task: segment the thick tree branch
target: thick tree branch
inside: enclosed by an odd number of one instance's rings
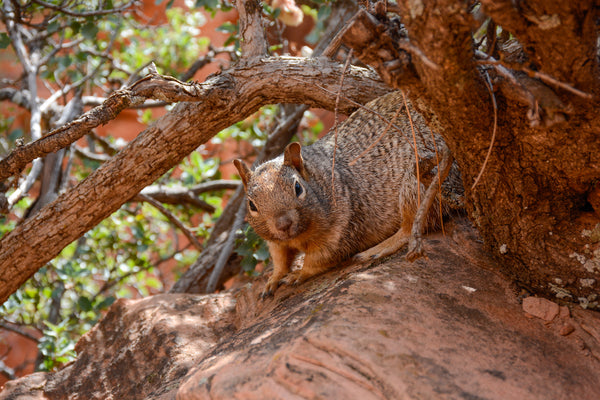
[[[406,35],[395,20],[390,20],[383,14],[372,16],[362,9],[355,18],[344,39],[346,44],[352,48],[361,60],[373,66],[387,83],[394,87],[405,88],[419,112],[435,120],[436,127],[457,159],[468,158],[470,162],[481,165],[488,147],[482,145],[492,128],[491,105],[485,84],[477,69],[471,37],[471,19],[465,6],[448,0],[439,0],[427,7],[419,7],[409,1],[399,2],[402,20],[410,35]],[[465,141],[459,134],[464,131],[476,132],[477,136]],[[472,118],[472,104],[477,104],[479,119]],[[462,178],[472,182],[467,170]],[[374,32],[367,36],[362,33]]]
[[[578,89],[599,95],[598,79],[599,69],[597,54],[597,45],[598,29],[597,22],[600,12],[595,1],[591,0],[572,2],[539,0],[523,2],[516,2],[508,0],[496,1],[485,0],[481,2],[485,13],[504,29],[513,33],[526,50],[529,60],[540,70],[558,81],[568,83]]]
[[[114,93],[101,105],[91,110],[73,122],[50,133],[39,140],[18,148],[0,162],[0,181],[20,172],[26,165],[34,159],[56,151],[69,145],[85,135],[93,128],[114,119],[122,110],[137,104],[141,104],[145,98],[152,98],[170,102],[186,101],[193,102],[205,101],[211,91],[218,87],[231,87],[242,93],[248,92],[249,99],[259,103],[264,99],[255,99],[251,93],[264,97],[264,90],[260,85],[274,89],[270,96],[274,102],[303,103],[321,108],[323,102],[319,91],[310,87],[301,87],[294,81],[287,80],[287,75],[301,77],[308,85],[320,83],[321,79],[326,79],[330,76],[341,73],[341,66],[333,61],[322,59],[306,59],[290,57],[275,57],[262,60],[257,59],[242,66],[217,76],[204,83],[184,83],[174,78],[157,75],[150,75],[138,81],[130,88],[120,90]],[[381,95],[387,90],[370,71],[360,68],[350,68],[347,75],[350,82],[346,82],[347,86],[344,92],[347,97],[363,99],[371,96],[359,93],[365,83],[373,85],[374,95]],[[341,102],[339,112],[348,113],[356,107],[349,102]],[[288,99],[278,94],[280,85],[290,90]],[[237,84],[238,88],[233,88]]]

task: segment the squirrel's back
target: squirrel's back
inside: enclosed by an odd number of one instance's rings
[[[340,245],[345,257],[366,249],[394,234],[400,227],[403,215],[416,212],[419,197],[424,195],[425,186],[417,183],[415,143],[418,151],[421,167],[427,159],[433,167],[437,164],[436,155],[442,148],[443,142],[440,136],[431,132],[420,115],[414,112],[409,103],[404,101],[400,92],[393,92],[369,103],[354,113],[338,127],[337,132],[334,128],[322,139],[302,149],[302,154],[311,179],[317,187],[330,189],[332,185],[336,188],[336,195],[332,197],[333,208],[340,214],[349,214]],[[432,224],[441,217],[434,211],[431,216]],[[405,103],[411,112],[412,124],[407,115]],[[336,171],[332,181],[332,165]],[[428,173],[434,174],[435,169]]]

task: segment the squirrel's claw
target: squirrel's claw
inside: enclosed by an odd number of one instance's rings
[[[305,278],[302,274],[302,270],[297,270],[291,272],[286,276],[279,281],[281,284],[285,284],[289,286],[296,286],[303,282]]]
[[[261,294],[261,299],[264,299],[263,300],[268,297],[272,297],[277,289],[280,283],[281,282],[277,279],[273,279],[273,277],[271,277],[267,282],[263,291]]]

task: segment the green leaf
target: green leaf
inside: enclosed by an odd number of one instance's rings
[[[24,132],[23,129],[19,128],[18,128],[14,130],[9,134],[9,141],[12,142],[16,141],[19,138],[23,137]]]
[[[256,266],[257,262],[253,257],[249,256],[248,257],[244,257],[241,262],[242,269],[246,272],[250,272],[254,270]]]
[[[116,299],[114,296],[109,296],[96,305],[96,309],[98,310],[102,310],[107,308],[113,304]]]
[[[317,18],[320,20],[324,20],[324,19],[328,18],[331,13],[331,7],[329,6],[323,6],[321,7],[320,7],[317,14]]]
[[[79,307],[82,311],[91,311],[93,307],[92,308],[92,304],[89,298],[85,296],[80,296],[77,302],[77,303]]]
[[[73,20],[70,25],[71,30],[72,30],[74,35],[75,35],[79,34],[81,27],[81,23],[75,20]]]
[[[228,21],[227,21],[215,29],[217,31],[227,33],[233,33],[237,32],[238,26],[237,28],[237,24],[234,24]]]
[[[25,294],[31,299],[35,299],[38,292],[34,287],[26,287],[25,290]]]
[[[260,261],[264,261],[268,259],[269,259],[270,254],[268,248],[268,247],[265,242],[261,240],[261,243],[258,248],[255,254],[255,258]]]
[[[92,21],[90,21],[81,27],[81,32],[83,36],[87,39],[91,40],[95,40],[97,35],[99,31],[99,29],[95,23]]]
[[[60,27],[60,24],[58,20],[54,20],[54,21],[49,24],[48,23],[47,29],[46,27],[48,33],[54,33],[58,31]]]
[[[5,32],[1,32],[0,35],[0,49],[4,49],[8,47],[9,46],[11,42],[9,37],[7,33]]]
[[[154,289],[158,289],[162,288],[162,284],[161,281],[156,278],[151,276],[146,279],[144,283],[147,286]]]
[[[209,10],[212,10],[218,8],[220,4],[220,0],[196,0],[195,5],[195,7],[203,7]]]

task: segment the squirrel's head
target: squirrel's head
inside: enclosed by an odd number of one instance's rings
[[[240,175],[247,193],[248,222],[260,236],[268,240],[277,241],[287,241],[296,238],[310,228],[311,222],[311,216],[318,205],[308,181],[308,176],[301,153],[301,147],[299,143],[292,143],[287,146],[283,155],[259,166],[252,172],[243,161],[235,159],[234,163]]]

